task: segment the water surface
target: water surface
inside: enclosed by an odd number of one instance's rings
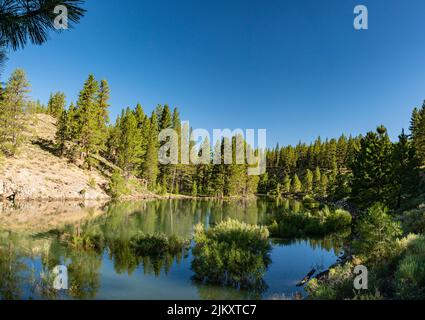
[[[229,218],[236,219],[251,224],[263,225],[269,223],[273,213],[279,210],[303,211],[301,203],[290,201],[275,202],[259,199],[251,201],[224,202],[220,201],[162,200],[114,204],[78,203],[24,204],[13,208],[3,206],[0,211],[0,298],[7,299],[279,299],[305,295],[304,289],[295,286],[311,269],[324,270],[334,263],[343,250],[341,241],[333,238],[319,239],[298,239],[286,240],[272,239],[271,263],[264,275],[266,287],[262,290],[245,290],[198,283],[192,280],[193,273],[191,269],[192,254],[190,248],[180,254],[156,259],[135,256],[129,249],[129,240],[139,233],[150,234],[161,233],[169,236],[174,235],[191,240],[195,224],[200,223],[207,227]],[[52,269],[58,265],[67,265],[70,289],[58,292],[49,288]],[[91,243],[86,250],[69,244],[85,240],[85,235],[95,236],[99,243]]]

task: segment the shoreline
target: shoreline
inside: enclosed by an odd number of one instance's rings
[[[43,203],[66,202],[106,202],[104,203],[113,202],[140,201],[147,200],[215,200],[230,201],[249,200],[253,200],[262,196],[260,195],[239,196],[225,197],[201,196],[180,195],[176,194],[170,194],[162,195],[151,193],[143,194],[124,196],[117,199],[109,197],[87,198],[77,198],[73,197],[67,198],[55,198],[51,197],[41,198],[14,198],[13,200],[9,200],[10,196],[0,198],[0,204],[7,204],[28,202],[29,203]]]

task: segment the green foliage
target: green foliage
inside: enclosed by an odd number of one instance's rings
[[[141,161],[142,150],[141,147],[141,132],[138,127],[138,123],[134,114],[128,107],[125,112],[123,112],[120,123],[120,136],[117,149],[118,155],[118,163],[119,167],[123,169],[126,174],[133,173],[138,167]]]
[[[327,175],[323,173],[321,176],[320,184],[318,189],[319,191],[319,195],[323,197],[326,197],[328,193],[328,189],[329,181]]]
[[[63,110],[58,120],[57,125],[57,129],[55,137],[59,150],[61,156],[65,154],[66,148],[66,142],[70,139],[71,135],[70,121],[67,110]]]
[[[153,113],[149,121],[149,130],[147,134],[147,140],[146,155],[143,161],[141,166],[142,170],[142,176],[148,181],[148,185],[151,190],[156,188],[158,172],[159,171],[158,166],[158,124],[156,114],[157,113]]]
[[[334,201],[345,199],[346,199],[350,196],[351,192],[351,188],[350,183],[351,175],[349,174],[344,174],[338,173],[335,177],[333,182],[333,186],[332,194],[330,198]],[[324,192],[325,192],[326,195],[326,189]]]
[[[193,250],[194,259],[192,263],[192,269],[195,271],[195,280],[211,283],[233,286],[239,288],[249,288],[260,291],[264,289],[263,275],[270,261],[269,257],[270,247],[268,239],[269,234],[266,228],[248,225],[234,220],[227,220],[210,229],[205,230],[202,225],[198,225],[195,229],[195,246]]]
[[[411,237],[408,246],[403,256],[396,269],[394,282],[395,290],[395,297],[399,299],[417,300],[421,300],[425,299],[425,238],[421,235],[416,237]]]
[[[291,180],[292,186],[287,195],[297,195],[302,191],[306,193],[310,193],[322,197],[328,197],[335,198],[334,192],[340,192],[339,186],[335,186],[337,173],[347,178],[350,177],[349,172],[349,165],[353,159],[361,137],[346,137],[343,135],[337,139],[333,139],[322,141],[320,137],[309,145],[301,142],[295,146],[278,147],[267,151],[267,180],[260,181],[260,192],[264,194],[274,189],[277,183],[286,184],[288,180],[287,177],[303,176],[302,187],[297,181]],[[311,173],[313,173],[313,179],[311,179]],[[294,191],[294,183],[296,187]]]
[[[308,209],[314,209],[319,207],[320,203],[313,198],[312,196],[308,195],[307,195],[303,197],[302,202],[303,206]]]
[[[59,118],[62,114],[65,109],[66,105],[66,98],[65,94],[61,92],[58,92],[54,94],[51,94],[47,105],[47,113],[51,115],[56,118]]]
[[[119,198],[122,196],[127,195],[131,192],[130,191],[127,186],[127,182],[120,172],[116,170],[112,175],[110,179],[109,185],[108,192],[112,198]]]
[[[283,181],[283,186],[282,190],[285,194],[289,194],[291,190],[291,179],[286,175]]]
[[[83,89],[80,93],[77,104],[76,115],[76,128],[75,137],[81,152],[81,157],[83,157],[90,167],[92,165],[91,161],[90,154],[97,154],[100,149],[101,143],[101,135],[97,120],[98,109],[97,100],[99,85],[94,76],[90,75],[84,85]]]
[[[297,174],[295,174],[293,179],[292,182],[292,187],[291,189],[292,193],[296,194],[301,192],[302,188],[302,185],[300,179],[299,179]]]
[[[406,198],[410,198],[417,194],[420,186],[419,169],[419,161],[416,150],[406,134],[405,134],[404,129],[399,137],[399,141],[394,145],[393,160],[393,172],[394,194],[395,200],[394,207],[400,208]]]
[[[311,236],[322,236],[333,233],[341,232],[351,227],[352,217],[349,212],[339,209],[332,211],[325,207],[325,209],[308,212],[301,212],[285,211],[275,214],[274,221],[269,228],[272,235],[287,238]]]
[[[314,177],[312,172],[310,171],[312,170],[307,169],[306,173],[304,177],[303,186],[303,191],[307,194],[311,194],[313,191],[313,181]]]
[[[341,266],[341,264],[329,270],[329,274],[319,280],[314,279],[309,282],[306,288],[310,299],[360,299],[364,300],[387,299],[400,299],[404,300],[419,299],[424,299],[425,295],[425,270],[424,266],[425,262],[425,237],[411,234],[404,238],[399,240],[390,240],[390,245],[386,246],[385,251],[381,251],[381,255],[376,255],[371,252],[364,260],[355,258]],[[356,275],[353,272],[355,266],[360,264],[368,266],[369,287],[368,291],[356,292],[353,288],[353,281]]]
[[[425,209],[422,205],[420,208],[404,212],[400,218],[399,218],[402,224],[402,226],[403,230],[407,233],[421,234],[425,234]]]
[[[392,179],[392,156],[393,148],[385,128],[381,126],[377,128],[377,133],[370,132],[361,140],[359,149],[356,154],[351,167],[353,175],[352,184],[352,198],[357,205],[362,209],[367,208],[377,202],[381,202],[390,206],[394,198],[394,183]]]
[[[353,295],[353,280],[355,276],[353,272],[354,266],[350,263],[348,263],[343,266],[338,266],[329,270],[329,274],[325,282],[313,279],[307,284],[306,289],[309,299],[320,300],[327,300],[346,299]]]
[[[416,108],[412,111],[411,122],[410,130],[412,134],[412,142],[421,166],[425,164],[425,101],[420,109]]]
[[[197,183],[195,180],[192,185],[191,195],[195,197],[199,194],[198,193]]]
[[[1,90],[0,109],[0,150],[7,155],[15,155],[24,140],[24,132],[26,128],[26,122],[28,118],[29,110],[29,101],[27,95],[29,91],[30,84],[27,81],[25,73],[22,69],[18,69],[13,72],[8,81],[4,90]]]
[[[319,167],[316,167],[315,172],[314,170],[313,184],[314,188],[314,193],[320,195],[322,194],[321,189],[321,182],[322,176],[321,171]]]
[[[393,247],[393,242],[402,234],[400,224],[394,221],[388,213],[388,209],[384,205],[377,203],[361,216],[356,226],[356,232],[358,236],[354,243],[354,246],[359,253],[373,261],[379,261],[387,256],[387,254]]]
[[[26,47],[28,41],[34,44],[40,45],[47,41],[48,37],[48,31],[60,32],[54,26],[53,22],[58,17],[53,8],[59,5],[63,5],[67,8],[68,18],[71,28],[74,23],[78,23],[84,15],[86,11],[81,6],[82,0],[28,0],[24,2],[20,1],[8,1],[1,7],[0,14],[0,32],[2,39],[6,46],[15,50]]]
[[[131,240],[131,246],[134,251],[136,255],[141,256],[160,257],[169,254],[174,255],[180,252],[187,246],[187,242],[180,238],[176,236],[172,236],[168,237],[163,234],[146,235],[142,234],[144,235],[139,235],[132,239]]]

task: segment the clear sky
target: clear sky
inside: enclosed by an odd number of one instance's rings
[[[111,113],[113,119],[123,107],[134,106],[139,101],[148,113],[159,103],[179,107],[183,120],[189,120],[194,128],[240,128],[267,129],[268,145],[283,144],[294,144],[301,140],[309,142],[318,137],[336,137],[341,133],[357,135],[373,129],[381,123],[388,127],[391,137],[395,139],[403,127],[407,128],[413,107],[421,105],[425,95],[425,0],[291,0],[87,0],[87,14],[76,28],[58,35],[53,34],[50,41],[42,46],[29,46],[24,51],[11,52],[3,74],[3,81],[17,66],[25,69],[32,84],[32,96],[46,103],[50,92],[61,90],[67,94],[68,102],[74,101],[89,73],[93,73],[98,79],[107,78],[111,88]],[[357,31],[353,29],[354,6],[362,3],[369,8],[369,31]]]

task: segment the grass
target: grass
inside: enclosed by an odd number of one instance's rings
[[[273,236],[286,238],[314,236],[315,237],[343,231],[350,227],[352,222],[352,215],[347,211],[339,209],[331,211],[327,206],[323,209],[310,212],[301,212],[297,213],[290,211],[284,211],[274,215],[274,219],[269,228],[270,231]]]
[[[220,223],[214,227],[207,230],[201,225],[197,225],[195,229],[195,246],[193,249],[194,258],[192,262],[192,269],[195,273],[194,280],[201,282],[210,283],[238,288],[248,288],[255,291],[261,291],[265,289],[265,284],[263,280],[263,276],[270,262],[269,254],[271,247],[268,239],[269,235],[267,228],[263,227],[249,225],[235,220],[228,220]]]
[[[310,299],[365,299],[369,300],[376,299],[421,300],[425,299],[425,236],[421,234],[407,234],[410,230],[423,232],[422,225],[423,213],[422,209],[408,211],[399,218],[403,223],[405,236],[402,238],[402,231],[398,222],[380,205],[376,205],[362,214],[355,228],[356,239],[353,247],[355,256],[344,264],[331,269],[328,275],[320,280],[314,279],[309,282],[306,288]],[[368,267],[369,289],[361,292],[353,290],[353,282],[356,275],[353,272],[355,266],[360,264]]]

